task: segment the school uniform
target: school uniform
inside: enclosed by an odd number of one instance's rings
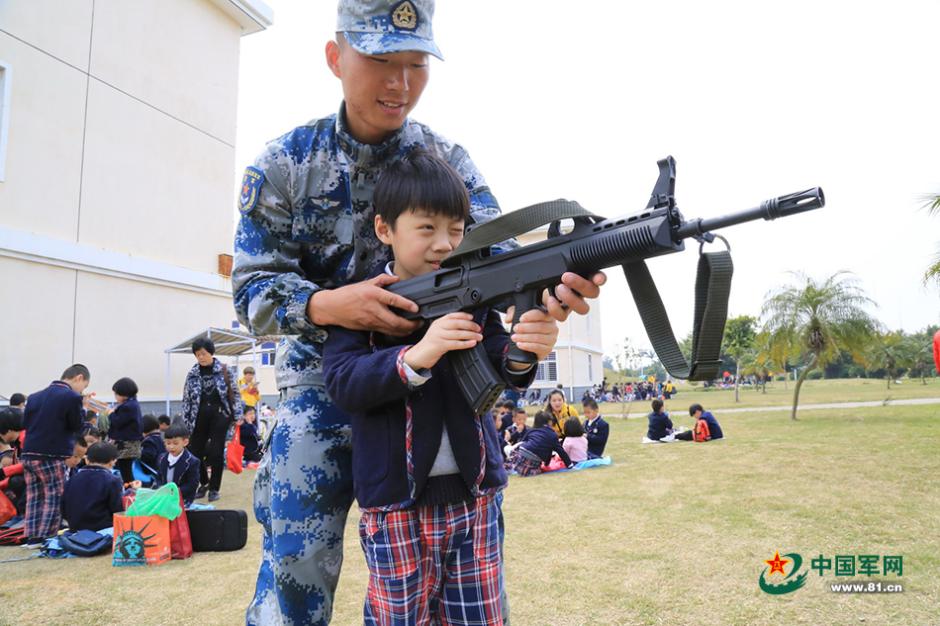
[[[185,505],[189,505],[193,502],[199,483],[200,462],[187,448],[178,457],[171,459],[169,453],[165,453],[159,458],[157,481],[160,486],[173,482],[177,484]]]
[[[107,468],[98,466],[86,466],[77,472],[67,483],[62,500],[62,513],[68,524],[70,530],[90,530],[97,531],[113,526],[113,514],[124,511],[122,498],[123,494],[123,482]]]
[[[654,413],[652,412],[648,414],[648,427],[647,438],[654,441],[658,441],[670,434],[673,428],[673,424],[670,419],[667,413]]]
[[[72,455],[76,436],[80,431],[84,414],[81,395],[72,390],[68,384],[62,381],[55,381],[45,389],[29,396],[23,419],[23,425],[26,432],[22,450],[22,458],[27,496],[24,534],[28,539],[44,539],[57,534],[61,521],[61,499],[65,487],[66,469],[65,459]]]
[[[521,429],[518,429],[514,423],[513,425],[509,427],[508,431],[510,434],[508,443],[509,442],[510,445],[514,445],[520,442],[525,434],[529,430],[529,426],[525,426]]]
[[[119,405],[111,412],[108,433],[108,437],[114,442],[118,449],[118,457],[117,466],[120,471],[125,482],[134,480],[132,468],[134,459],[138,459],[141,455],[142,435],[142,413],[137,399],[132,397]]]
[[[250,423],[246,421],[240,425],[240,433],[239,431],[241,445],[245,448],[243,457],[245,461],[256,462],[261,460],[259,437],[256,423]]]
[[[156,474],[160,457],[166,452],[163,436],[159,431],[154,431],[145,436],[141,445],[140,461],[144,468],[149,473]]]
[[[460,391],[446,355],[432,369],[415,372],[404,363],[405,352],[422,337],[424,330],[402,340],[340,328],[330,328],[323,361],[327,392],[336,405],[351,415],[354,489],[361,510],[360,538],[371,575],[364,614],[368,623],[426,623],[436,617],[463,623],[496,623],[500,615],[499,511],[495,496],[507,481],[493,417],[475,415]],[[508,335],[495,311],[477,311],[473,318],[482,326],[486,353],[507,384],[522,388],[534,378],[534,368],[521,375],[507,370]]]
[[[588,444],[588,458],[598,458],[602,457],[609,437],[609,424],[599,415],[594,419],[584,421],[584,429]]]

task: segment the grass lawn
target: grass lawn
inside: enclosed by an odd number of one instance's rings
[[[940,378],[926,378],[926,386],[918,379],[912,380],[904,379],[900,385],[893,383],[887,388],[884,380],[868,379],[806,380],[801,388],[800,405],[821,403],[879,401],[918,398],[940,398]],[[667,410],[676,415],[687,410],[690,404],[699,403],[709,410],[727,408],[762,407],[792,405],[794,383],[789,381],[786,388],[781,380],[768,385],[766,394],[749,386],[738,389],[740,402],[734,403],[734,389],[704,389],[699,385],[694,387],[680,380],[678,394],[666,402]],[[602,414],[629,414],[633,416],[645,416],[649,411],[649,401],[628,403],[604,403],[600,406]],[[532,414],[537,407],[527,407]]]
[[[513,477],[506,493],[506,576],[515,626],[595,624],[937,624],[940,597],[940,453],[940,405],[806,411],[793,423],[786,413],[717,414],[729,439],[706,444],[640,445],[645,419],[613,420],[608,450],[615,460],[611,467],[530,478]],[[152,568],[112,568],[108,557],[59,561],[41,559],[0,565],[0,624],[238,624],[250,598],[259,557],[259,529],[251,523],[248,548],[237,553],[197,554],[193,559]],[[850,579],[811,571],[804,587],[788,595],[772,596],[760,591],[757,579],[776,551],[802,554],[805,571],[812,557],[867,554],[903,556],[903,576],[856,576],[850,580],[902,583],[905,591],[895,594],[836,594],[828,585]],[[366,576],[357,536],[355,508],[347,526],[344,569],[337,595],[334,624],[359,624]],[[249,508],[251,473],[224,477],[222,506]],[[23,556],[23,548],[0,548],[0,560]]]

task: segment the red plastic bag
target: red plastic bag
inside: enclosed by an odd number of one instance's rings
[[[16,508],[6,495],[0,490],[0,524],[6,523],[10,519],[16,515]]]
[[[240,442],[240,426],[236,424],[234,430],[234,434],[232,439],[229,443],[226,452],[227,469],[236,474],[242,473],[243,469],[244,446]]]
[[[180,494],[180,505],[183,511],[177,518],[171,521],[169,525],[171,549],[171,558],[179,560],[190,558],[193,553],[192,543],[187,514],[186,515],[182,494]]]

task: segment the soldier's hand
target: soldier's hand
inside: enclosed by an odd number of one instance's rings
[[[581,314],[586,314],[591,309],[585,300],[597,298],[600,292],[600,288],[606,281],[606,275],[602,272],[595,273],[590,280],[586,279],[572,272],[567,272],[562,275],[562,284],[555,288],[555,298],[546,290],[543,294],[543,303],[552,317],[562,323],[566,320],[571,311]]]
[[[398,277],[383,274],[368,280],[330,290],[317,291],[309,300],[307,306],[307,316],[313,324],[322,326],[335,325],[354,330],[378,331],[384,334],[399,336],[407,335],[419,328],[421,321],[410,321],[392,312],[389,307],[394,307],[403,311],[418,312],[418,306],[411,301],[384,288],[384,286],[397,282]]]

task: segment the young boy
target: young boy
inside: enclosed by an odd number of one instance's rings
[[[534,418],[534,427],[527,430],[520,443],[512,452],[506,464],[506,468],[522,476],[538,475],[542,472],[541,465],[550,463],[553,452],[557,453],[568,468],[573,465],[570,458],[560,442],[555,431],[550,425],[553,416],[548,411],[539,411]]]
[[[144,436],[141,446],[140,462],[146,472],[156,477],[158,464],[161,455],[166,452],[162,433],[158,419],[152,415],[149,414],[142,417],[142,428]]]
[[[609,436],[609,425],[599,414],[597,402],[592,399],[588,399],[583,402],[583,411],[585,418],[584,429],[588,442],[588,459],[599,458],[603,457],[604,450]]]
[[[256,373],[252,366],[248,366],[243,371],[243,376],[238,379],[237,383],[240,393],[241,399],[244,405],[255,408],[260,400],[260,391],[257,383],[255,379]]]
[[[668,414],[663,410],[664,404],[659,398],[652,400],[651,405],[652,412],[648,414],[648,431],[646,437],[654,442],[660,441],[672,434],[674,426]]]
[[[505,431],[504,440],[510,445],[514,445],[520,442],[528,430],[527,423],[528,417],[526,411],[522,408],[516,408],[513,414],[513,424]]]
[[[88,387],[90,376],[89,368],[75,363],[64,371],[60,380],[54,381],[45,389],[30,395],[24,414],[23,425],[26,431],[22,457],[27,494],[25,525],[26,546],[35,548],[58,532],[61,520],[61,500],[65,485],[67,467],[66,460],[73,456],[76,439],[81,429],[84,413],[82,392]]]
[[[98,442],[88,448],[86,454],[86,465],[75,474],[67,483],[62,502],[62,513],[72,531],[86,529],[96,531],[112,526],[113,514],[124,510],[122,498],[123,494],[123,485],[121,480],[111,472],[117,460],[118,452],[117,447],[108,442]]]
[[[708,440],[715,440],[723,438],[723,432],[717,420],[711,412],[704,410],[701,404],[696,403],[689,406],[689,413],[696,423],[701,419],[707,423],[708,427]],[[694,429],[685,431],[676,435],[676,439],[690,441],[694,438]]]
[[[158,464],[158,474],[156,480],[159,486],[173,482],[177,483],[185,505],[189,506],[193,502],[199,482],[199,475],[200,461],[185,448],[189,443],[189,430],[182,424],[173,424],[164,432],[164,440],[166,451],[160,458]]]
[[[171,420],[169,416],[165,415],[161,415],[157,418],[159,423],[159,429],[162,435],[169,428],[171,424]]]
[[[473,414],[444,355],[450,351],[472,348],[481,342],[494,366],[508,385],[521,389],[534,378],[534,368],[513,363],[504,357],[510,339],[495,311],[447,314],[411,336],[399,339],[337,327],[330,328],[323,363],[328,394],[339,407],[351,414],[354,488],[361,510],[361,542],[370,573],[364,616],[367,623],[457,623],[502,624],[499,576],[501,558],[495,493],[504,487],[506,478],[493,419]],[[418,150],[384,172],[375,189],[375,232],[379,239],[392,248],[394,260],[384,270],[404,280],[436,270],[461,241],[470,203],[462,180],[445,161]],[[544,331],[517,344],[542,359],[551,351],[558,329],[546,314]]]
[[[261,459],[260,445],[256,421],[256,411],[255,407],[246,405],[243,409],[243,422],[239,425],[240,431],[240,441],[244,449],[244,453],[243,458],[244,462],[259,462]]]

